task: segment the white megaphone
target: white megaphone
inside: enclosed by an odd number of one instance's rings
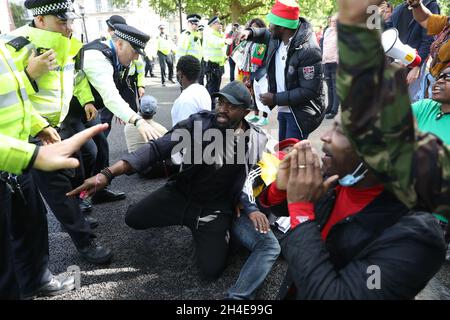
[[[417,50],[403,43],[399,38],[399,34],[397,29],[392,28],[383,32],[382,37],[382,44],[386,55],[394,59],[398,60],[409,67],[414,67],[419,66],[422,60],[420,56],[418,55]]]

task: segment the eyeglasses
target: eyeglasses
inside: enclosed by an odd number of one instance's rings
[[[216,99],[216,106],[222,106],[229,110],[233,111],[239,108],[239,107],[234,105],[227,101],[225,101],[221,99]]]

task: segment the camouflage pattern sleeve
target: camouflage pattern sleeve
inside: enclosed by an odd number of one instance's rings
[[[339,68],[337,82],[338,93],[342,103],[342,123],[346,134],[359,154],[386,187],[408,206],[436,212],[450,218],[450,149],[432,134],[422,134],[418,132],[413,118],[406,80],[406,71],[386,63],[379,30],[370,30],[363,26],[338,25]]]

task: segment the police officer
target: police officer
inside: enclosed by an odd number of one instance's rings
[[[38,77],[30,75],[35,81],[35,92],[29,95],[33,108],[46,119],[51,127],[58,130],[63,139],[69,138],[74,133],[72,128],[64,123],[72,97],[75,93],[81,103],[80,109],[85,109],[88,118],[94,118],[97,110],[92,103],[94,99],[87,81],[84,77],[75,77],[76,57],[82,46],[81,42],[72,37],[72,24],[75,17],[72,1],[68,0],[28,0],[24,3],[26,8],[31,10],[34,18],[31,24],[18,29],[2,38],[5,42],[16,64],[27,71],[29,66],[28,58],[35,50],[38,55],[52,50],[57,54],[54,62],[58,67]],[[102,264],[112,260],[112,251],[94,242],[91,226],[97,224],[95,220],[86,220],[79,207],[79,200],[75,198],[69,198],[64,195],[76,182],[76,178],[83,175],[75,170],[65,170],[54,172],[45,172],[38,170],[32,170],[32,174],[43,196],[57,218],[69,234],[81,256],[92,263]],[[52,142],[58,141],[60,136],[56,133]]]
[[[175,83],[173,80],[173,63],[172,46],[173,46],[172,42],[167,34],[165,34],[165,28],[164,24],[159,26],[160,33],[157,39],[157,53],[159,61],[161,72],[161,76],[162,86],[165,86],[166,70],[166,64],[169,71],[168,78],[171,83]]]
[[[206,66],[205,71],[207,82],[206,87],[209,93],[212,94],[220,90],[221,80],[224,70],[224,66],[226,59],[225,51],[226,47],[224,35],[220,33],[221,25],[219,18],[215,16],[208,21],[208,25],[211,30],[205,34],[203,42],[203,54]],[[214,103],[213,101],[212,109],[214,109]]]
[[[34,93],[34,81],[29,78],[24,71],[18,70],[4,44],[0,42],[0,108],[1,112],[0,117],[0,170],[8,170],[0,172],[0,299],[11,298],[25,298],[40,294],[58,294],[74,288],[74,277],[69,277],[60,282],[49,272],[48,237],[46,210],[32,177],[28,170],[37,158],[39,149],[34,145],[27,143],[29,135],[37,136],[44,140],[51,130],[48,126],[48,122],[32,109],[27,92]],[[38,76],[47,71],[45,67],[50,59],[42,59],[28,68],[28,72]]]
[[[186,30],[181,33],[176,54],[176,59],[179,60],[179,58],[185,55],[191,55],[195,57],[200,61],[202,60],[202,52],[201,37],[197,29],[200,21],[201,20],[201,16],[197,14],[191,14],[187,16],[188,25]]]
[[[116,24],[114,33],[111,40],[107,41],[94,41],[84,46],[84,65],[83,70],[94,94],[96,106],[107,109],[123,122],[133,124],[144,138],[145,142],[151,139],[156,139],[162,135],[139,116],[124,99],[121,94],[123,86],[126,85],[128,70],[133,60],[137,60],[140,54],[143,55],[145,47],[150,37],[133,27],[123,24]],[[94,203],[109,201],[116,196],[109,189],[95,194],[92,199]],[[93,174],[100,173],[102,169],[108,166],[108,162],[105,162],[103,168],[97,167],[98,171]]]

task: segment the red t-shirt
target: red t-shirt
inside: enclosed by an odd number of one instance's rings
[[[337,223],[352,215],[356,214],[362,210],[384,191],[384,185],[379,185],[374,187],[363,189],[359,189],[351,187],[336,186],[336,201],[330,217],[322,230],[322,240],[326,239],[331,228]],[[286,193],[277,189],[275,183],[273,183],[266,192],[261,195],[260,202],[262,205],[268,207],[279,204],[286,200]],[[301,203],[297,204],[290,204],[289,209],[302,208],[306,211],[297,215],[311,216],[307,206],[306,203]],[[296,215],[290,212],[292,217]]]
[[[385,190],[383,185],[379,185],[374,187],[364,189],[360,189],[349,187],[338,186],[336,189],[336,201],[331,214],[321,233],[324,241],[327,237],[329,232],[334,225],[348,217],[353,215],[361,211]]]

